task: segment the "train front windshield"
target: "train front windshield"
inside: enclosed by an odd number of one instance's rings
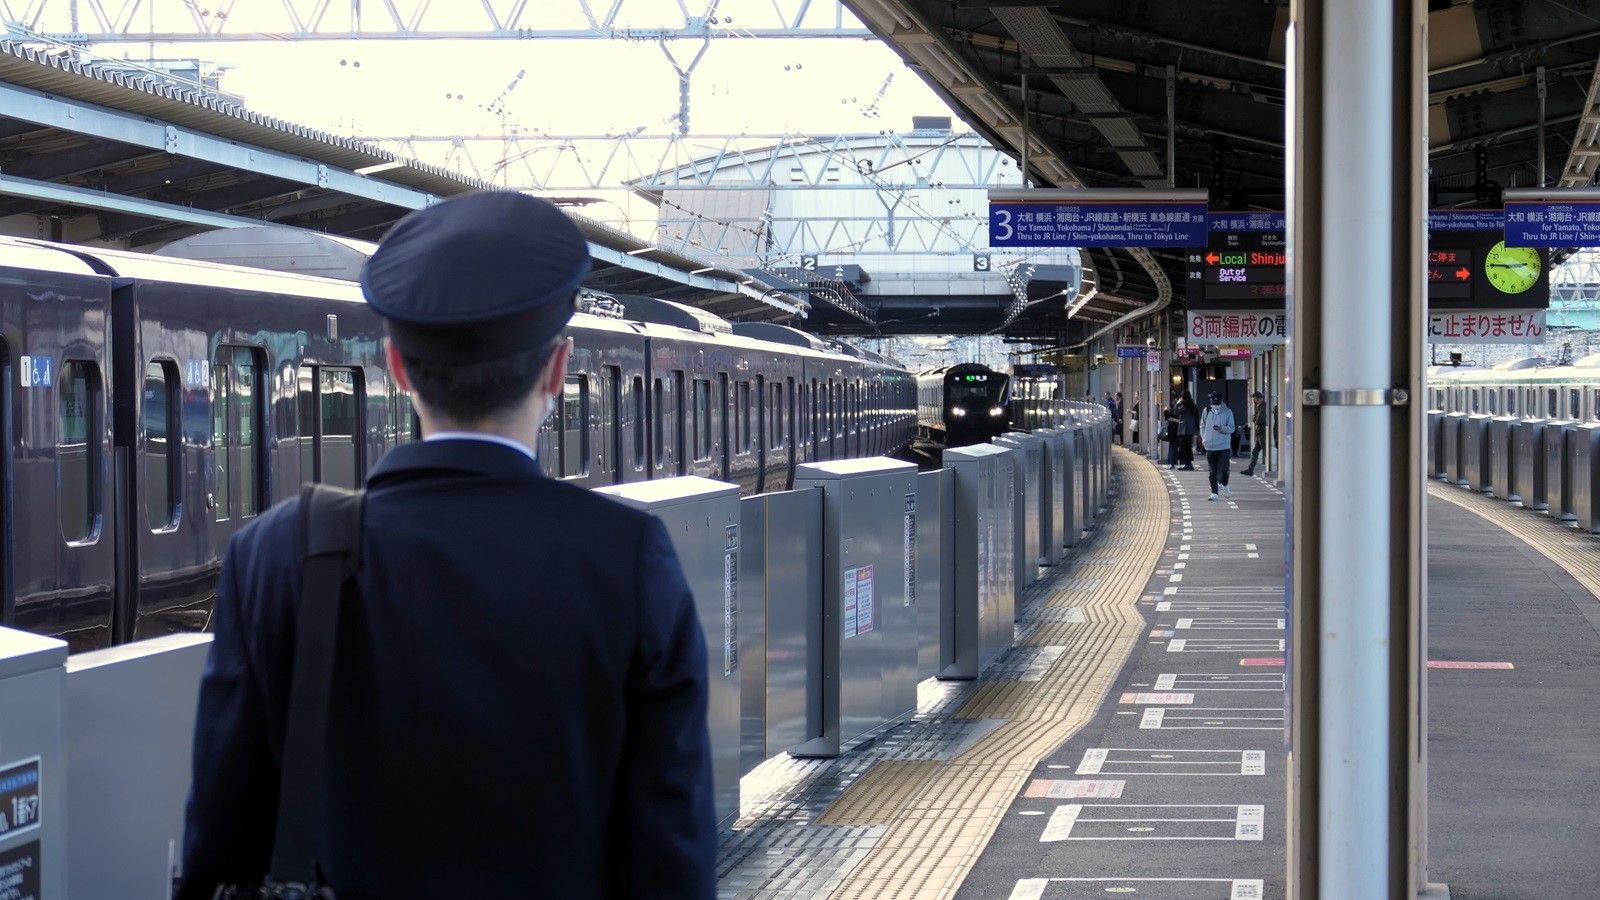
[[[947,386],[947,403],[953,406],[960,405],[975,401],[989,401],[996,404],[1002,401],[1007,379],[1002,375],[992,375],[977,374],[956,376]]]

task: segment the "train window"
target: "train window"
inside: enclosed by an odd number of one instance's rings
[[[1579,418],[1580,412],[1580,393],[1578,389],[1569,389],[1569,397],[1567,418],[1575,419]]]
[[[694,452],[694,460],[699,461],[707,460],[711,458],[712,437],[711,404],[711,382],[706,379],[695,379],[694,384],[693,414]]]
[[[657,378],[654,382],[653,395],[653,413],[652,432],[654,444],[654,465],[659,468],[665,465],[667,454],[666,416],[665,411],[667,393],[664,386],[663,379]]]
[[[1487,411],[1491,414],[1495,413],[1497,409],[1498,390],[1490,389],[1487,393]]]
[[[580,477],[589,474],[589,378],[584,375],[567,375],[563,386],[562,409],[561,476],[566,477]]]
[[[785,446],[784,439],[784,420],[783,385],[775,382],[771,387],[771,400],[768,413],[770,436],[768,440],[768,446],[772,449],[781,449]]]
[[[362,472],[359,437],[362,433],[360,426],[361,404],[364,392],[359,374],[353,369],[321,368],[319,383],[318,481],[351,489],[357,488],[361,482]]]
[[[214,460],[214,489],[212,493],[216,517],[219,521],[228,519],[230,512],[231,456],[229,449],[230,367],[220,350],[217,361],[212,368],[212,444]]]
[[[64,364],[60,369],[59,432],[57,444],[58,484],[57,494],[62,535],[69,544],[93,543],[97,538],[99,495],[98,463],[101,451],[101,424],[98,412],[99,384],[98,372],[91,363],[72,361]]]
[[[602,368],[600,398],[601,407],[598,418],[605,439],[596,452],[596,462],[603,477],[603,483],[612,483],[619,480],[616,476],[620,471],[623,457],[622,448],[623,432],[622,375],[619,367],[607,366]]]
[[[749,381],[739,381],[737,387],[735,446],[736,452],[743,454],[750,452],[752,439],[751,426],[751,387]]]
[[[1545,405],[1547,417],[1553,418],[1557,415],[1556,398],[1556,393],[1555,389],[1545,389],[1546,397]]]
[[[180,382],[176,363],[172,361],[152,361],[147,365],[142,396],[142,417],[144,436],[144,475],[147,519],[152,531],[171,530],[176,524],[181,474],[180,456],[182,444]]]
[[[255,515],[263,506],[265,467],[258,437],[264,430],[265,406],[259,401],[261,354],[252,348],[220,346],[212,366],[212,443],[215,475],[212,493],[216,520],[221,521],[236,516],[247,517]]]
[[[673,446],[676,456],[676,470],[679,475],[687,474],[687,421],[688,413],[686,399],[686,382],[682,370],[674,370],[672,380],[672,403],[671,417],[675,427],[675,442]]]
[[[632,411],[631,424],[633,432],[633,470],[641,473],[646,467],[646,433],[649,423],[646,414],[646,395],[643,377],[635,376],[632,380]]]

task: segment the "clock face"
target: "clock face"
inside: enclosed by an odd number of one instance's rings
[[[1502,241],[1495,244],[1485,256],[1486,275],[1491,284],[1502,293],[1518,294],[1533,288],[1539,279],[1543,262],[1537,249],[1529,247],[1508,247]]]

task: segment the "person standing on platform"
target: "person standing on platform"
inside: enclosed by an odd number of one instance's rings
[[[1176,468],[1179,452],[1178,428],[1180,423],[1178,411],[1179,401],[1175,401],[1162,410],[1163,422],[1163,430],[1161,439],[1167,443],[1167,468],[1171,470]]]
[[[1236,429],[1232,411],[1224,402],[1220,392],[1212,392],[1209,396],[1210,404],[1205,411],[1200,423],[1200,438],[1207,455],[1211,493],[1207,500],[1214,501],[1218,499],[1220,487],[1221,495],[1231,498],[1231,491],[1228,485],[1232,436]]]
[[[1251,398],[1253,404],[1251,422],[1252,449],[1249,463],[1242,473],[1245,477],[1253,476],[1258,460],[1263,458],[1267,439],[1267,409],[1263,392],[1258,390],[1252,393]]]
[[[1179,421],[1178,428],[1178,462],[1181,469],[1187,471],[1194,471],[1194,452],[1199,430],[1200,412],[1191,395],[1185,389],[1180,395],[1177,411]]]
[[[334,635],[320,789],[305,806],[316,850],[304,864],[341,900],[414,897],[711,898],[715,893],[716,826],[707,720],[707,653],[693,597],[662,522],[598,494],[544,476],[536,456],[538,431],[562,395],[571,345],[562,337],[590,264],[587,241],[572,221],[549,202],[514,192],[485,192],[445,201],[411,214],[391,229],[362,271],[362,293],[388,326],[387,361],[395,386],[411,393],[426,439],[391,449],[367,479],[355,574],[345,581]],[[201,684],[179,899],[212,898],[219,886],[260,884],[273,854],[280,777],[305,771],[283,765],[300,620],[302,521],[299,499],[279,504],[233,538],[224,559],[212,623],[215,635]]]

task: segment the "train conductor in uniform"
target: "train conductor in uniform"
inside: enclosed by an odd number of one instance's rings
[[[459,197],[411,214],[392,229],[362,271],[363,294],[388,325],[390,377],[413,397],[425,440],[392,448],[368,478],[358,571],[341,607],[333,670],[317,863],[339,900],[431,898],[711,897],[715,891],[715,819],[708,734],[706,650],[688,586],[663,525],[649,515],[542,475],[535,451],[539,427],[562,394],[570,346],[562,336],[590,261],[584,236],[560,210],[545,201],[508,191]],[[291,499],[234,537],[224,558],[213,623],[215,635],[201,685],[179,897],[211,898],[220,884],[255,884],[267,869],[271,849],[294,648],[300,523]]]

